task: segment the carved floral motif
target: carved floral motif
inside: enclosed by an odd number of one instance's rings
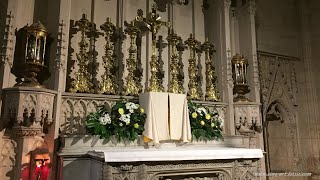
[[[290,57],[266,53],[260,52],[259,54],[258,52],[260,83],[261,81],[262,106],[263,117],[265,121],[266,128],[270,122],[274,121],[278,121],[280,123],[285,123],[283,131],[287,133],[285,138],[288,139],[287,143],[288,149],[281,149],[286,152],[290,155],[290,159],[293,159],[299,156],[298,152],[297,129],[297,116],[296,118],[297,106],[296,98],[298,92],[296,76],[296,71],[295,67],[297,66],[298,60],[297,58]],[[293,168],[297,167],[298,165],[292,161],[291,166]]]
[[[2,63],[5,65],[9,65],[11,68],[12,64],[13,58],[14,40],[14,30],[13,21],[14,15],[13,17],[11,10],[10,13],[6,16],[5,35],[4,34],[3,44],[0,51],[1,64]]]
[[[124,180],[128,179],[151,180],[174,180],[178,179],[185,180],[212,180],[210,179],[225,180],[233,179],[242,180],[248,179],[253,180],[258,178],[254,175],[258,170],[258,165],[257,160],[238,160],[226,162],[222,160],[215,162],[199,162],[169,163],[150,162],[143,164],[139,165],[135,164],[115,164],[109,163],[104,165],[103,172],[103,179],[109,179]]]
[[[6,130],[4,130],[0,132],[0,179],[3,180],[7,180],[11,179],[10,174],[10,173],[15,165],[15,149],[17,145],[16,142],[8,138],[9,137],[4,136],[4,131]]]
[[[60,114],[60,130],[62,134],[85,134],[86,132],[84,124],[86,118],[89,113],[98,111],[98,106],[99,106],[103,105],[108,107],[108,109],[114,105],[118,99],[114,99],[110,98],[111,99],[103,98],[105,99],[99,98],[89,98],[79,99],[75,96],[71,97],[63,98],[62,103],[62,110]]]
[[[27,90],[25,91],[21,89],[17,88],[18,89],[12,89],[4,91],[4,116],[3,116],[6,121],[4,124],[5,127],[9,125],[13,126],[18,136],[33,136],[43,132],[43,126],[51,124],[53,120],[53,107],[54,99],[55,95],[50,93],[44,92],[37,92],[36,90],[32,92]]]
[[[66,68],[66,61],[65,63],[66,52],[65,52],[67,48],[66,47],[66,41],[64,40],[66,37],[66,32],[65,34],[66,29],[66,25],[62,20],[60,24],[59,25],[59,32],[58,37],[57,48],[55,60],[55,68],[56,68],[60,71],[65,72]]]
[[[235,104],[235,123],[237,131],[238,134],[245,135],[252,135],[256,133],[254,132],[259,132],[259,134],[262,130],[261,124],[260,113],[259,114],[260,109],[259,105],[251,105]]]

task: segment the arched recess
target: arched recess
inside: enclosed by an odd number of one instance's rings
[[[297,130],[295,118],[294,113],[283,101],[279,100],[275,100],[268,106],[266,114],[264,115],[266,125],[265,126],[266,136],[267,150],[268,166],[270,172],[287,172],[296,168],[292,160],[297,158],[298,154],[298,150],[297,143],[298,145],[296,134]]]

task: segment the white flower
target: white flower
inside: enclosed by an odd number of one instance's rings
[[[100,124],[105,125],[108,123],[104,120],[104,117],[100,117],[99,120]]]
[[[220,126],[223,127],[224,125],[224,121],[219,115],[218,120],[220,122]]]
[[[127,108],[130,112],[130,110],[138,109],[138,105],[136,105],[136,104],[131,102],[127,102],[126,105],[126,110]]]
[[[129,112],[132,113],[134,112],[134,109],[129,109]]]
[[[109,114],[105,114],[105,115],[100,117],[99,120],[100,124],[104,125],[109,124],[111,123],[111,119]]]
[[[203,107],[201,107],[201,111],[205,114],[208,114],[207,109],[206,109]]]
[[[121,123],[118,125],[123,126],[123,124]]]
[[[199,107],[201,108],[197,108],[196,111],[198,114],[205,115],[208,113],[206,109],[203,107]]]
[[[126,118],[126,114],[122,114],[119,119],[120,121],[124,121]]]
[[[121,121],[126,123],[126,124],[130,123],[130,114],[122,114],[119,119]]]
[[[127,125],[130,124],[130,119],[125,119],[125,121],[124,121]]]

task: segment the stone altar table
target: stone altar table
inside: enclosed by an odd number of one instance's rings
[[[258,179],[255,175],[259,170],[260,163],[259,159],[263,157],[262,150],[258,149],[241,148],[241,144],[236,145],[235,147],[227,146],[228,143],[233,144],[237,141],[236,137],[226,137],[225,142],[193,142],[183,145],[171,143],[171,146],[161,146],[159,149],[154,146],[144,146],[138,142],[133,142],[129,144],[124,144],[112,142],[103,142],[105,141],[91,136],[79,137],[68,137],[64,137],[64,143],[59,155],[63,161],[62,167],[63,169],[62,179],[93,180],[103,179],[104,180],[192,180],[197,179],[201,180]]]

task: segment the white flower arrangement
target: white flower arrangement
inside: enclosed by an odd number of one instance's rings
[[[132,141],[138,138],[138,134],[139,135],[143,132],[144,128],[145,118],[146,120],[146,114],[144,113],[144,109],[138,104],[132,102],[128,102],[122,101],[124,102],[119,102],[113,106],[111,111],[112,119],[117,119],[118,121],[113,122],[114,124],[114,130],[119,140],[124,140],[124,139]]]
[[[144,125],[146,117],[146,114],[144,113],[144,109],[140,107],[140,105],[132,102],[118,101],[111,109],[111,114],[105,106],[101,106],[101,108],[96,112],[91,113],[88,115],[85,123],[87,131],[92,134],[100,136],[100,138],[110,139],[114,135],[119,141],[126,140],[133,141],[137,139],[139,135],[141,135],[144,130]]]
[[[99,119],[100,124],[104,125],[109,124],[111,124],[111,118],[109,114],[104,114],[104,116],[101,116]]]
[[[223,139],[222,132],[223,120],[219,115],[217,110],[215,109],[211,110],[211,111],[205,107],[199,104],[196,104],[190,101],[188,103],[189,114],[191,129],[192,134],[195,139],[206,140],[218,140]]]

